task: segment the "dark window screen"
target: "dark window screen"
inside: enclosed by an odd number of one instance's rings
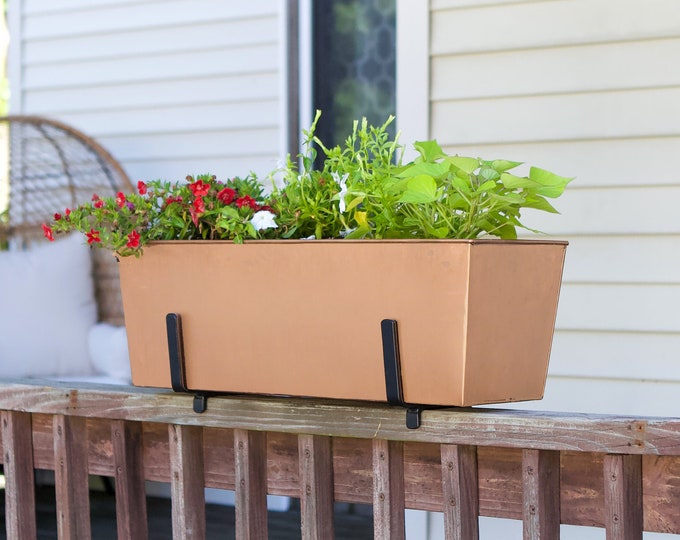
[[[395,0],[329,0],[313,2],[313,107],[323,112],[316,134],[328,145],[339,144],[351,132],[353,120],[365,117],[373,124],[381,124],[396,111],[395,88],[396,58],[396,9]]]

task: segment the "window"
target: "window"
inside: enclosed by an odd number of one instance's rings
[[[333,0],[312,3],[312,99],[313,109],[320,109],[323,113],[316,132],[320,138],[329,145],[340,144],[351,130],[353,120],[366,117],[370,123],[381,124],[396,111],[396,0]]]

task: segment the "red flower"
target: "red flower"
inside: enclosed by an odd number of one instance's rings
[[[179,203],[183,200],[181,196],[169,196],[165,201],[166,206],[168,206],[171,204],[175,203]]]
[[[194,200],[192,204],[194,210],[199,214],[201,214],[205,212],[205,205],[203,199],[199,197]]]
[[[128,241],[126,245],[129,248],[135,248],[139,247],[140,243],[140,236],[138,232],[133,230],[132,232],[128,234]]]
[[[236,190],[226,187],[218,192],[217,195],[218,200],[225,205],[229,205],[233,202],[236,197]]]
[[[65,211],[65,217],[68,218],[70,216],[71,210],[68,208],[66,208]]]
[[[43,233],[45,237],[46,238],[50,241],[54,241],[54,239],[53,232],[51,228],[45,224],[42,224]]]
[[[100,200],[100,199],[99,195],[95,193],[95,194],[92,195],[92,199],[91,200],[95,202]]]
[[[188,185],[195,197],[202,197],[208,195],[209,190],[211,185],[201,180],[198,180]]]
[[[104,205],[104,201],[101,199],[99,199],[94,202],[94,207],[97,208],[102,208]]]
[[[94,229],[90,229],[92,230],[86,234],[88,244],[92,244],[94,243],[101,242],[100,236],[100,232]]]
[[[140,195],[145,195],[147,192],[147,188],[146,184],[142,181],[140,179],[137,184],[138,191]]]
[[[238,208],[249,207],[254,210],[257,208],[257,203],[250,195],[245,195],[236,200],[236,204]]]
[[[121,192],[118,192],[115,200],[117,205],[121,208],[125,205],[126,199],[125,194]]]
[[[57,221],[58,221],[62,219],[62,215],[59,213],[55,213],[54,216],[54,220]]]
[[[205,206],[204,202],[202,198],[198,197],[193,202],[190,208],[190,212],[194,225],[198,228],[198,218],[201,214],[205,212]]]

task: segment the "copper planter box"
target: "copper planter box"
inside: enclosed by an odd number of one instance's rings
[[[383,401],[386,395],[380,322],[384,319],[398,320],[404,400],[408,403],[459,406],[539,399],[543,397],[567,242],[473,240],[397,241],[255,241],[240,245],[217,241],[157,242],[146,247],[142,258],[126,257],[119,262],[134,385],[171,387],[165,319],[167,313],[181,313],[186,359],[186,380],[188,388],[206,391],[292,395]]]

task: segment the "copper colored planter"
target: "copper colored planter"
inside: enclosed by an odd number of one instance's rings
[[[165,318],[169,312],[182,315],[187,387],[195,390],[289,395],[384,401],[386,395],[380,323],[384,319],[398,320],[404,400],[409,403],[458,406],[539,399],[543,396],[567,242],[474,240],[410,241],[314,241],[254,241],[242,245],[213,241],[156,242],[146,247],[143,256],[122,258],[119,265],[134,385],[170,387],[170,378]]]

